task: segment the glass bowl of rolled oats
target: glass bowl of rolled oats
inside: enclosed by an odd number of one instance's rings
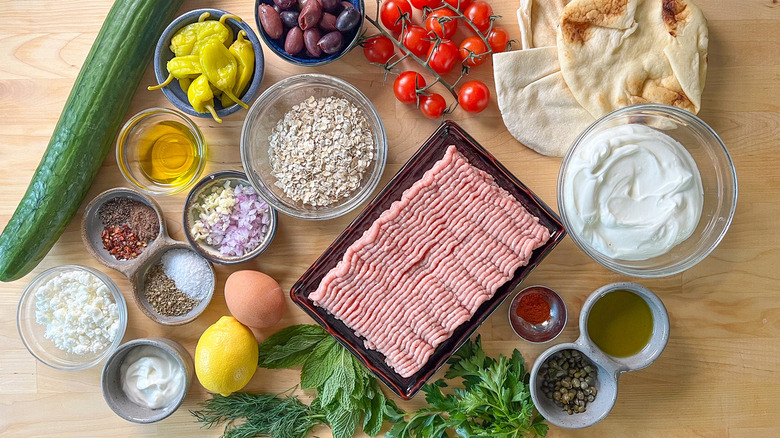
[[[304,219],[321,220],[336,218],[358,207],[372,194],[378,184],[386,163],[387,141],[385,130],[376,108],[362,92],[347,82],[331,76],[319,74],[302,74],[287,78],[269,87],[255,102],[249,110],[242,129],[240,148],[243,166],[248,178],[260,197],[279,211],[290,216]]]

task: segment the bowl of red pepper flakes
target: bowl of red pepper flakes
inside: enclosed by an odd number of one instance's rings
[[[563,330],[567,322],[567,308],[562,298],[553,290],[547,287],[538,285],[528,287],[517,293],[510,303],[509,312],[509,321],[514,332],[523,339],[532,343],[544,343],[555,339]]]

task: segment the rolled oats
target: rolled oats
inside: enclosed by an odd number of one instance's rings
[[[287,112],[277,124],[269,137],[269,153],[272,174],[276,179],[275,185],[294,201],[314,206],[328,206],[349,196],[359,187],[365,173],[374,161],[374,143],[370,125],[365,114],[344,98],[331,97],[317,99],[310,97]]]

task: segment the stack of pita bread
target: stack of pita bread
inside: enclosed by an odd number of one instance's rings
[[[630,105],[649,102],[668,104],[698,113],[706,76],[708,36],[706,20],[699,9],[688,0],[534,0],[521,0],[517,18],[520,25],[522,50],[493,54],[494,75],[499,107],[505,124],[511,134],[523,144],[544,155],[563,156],[579,134],[598,118],[616,109]]]

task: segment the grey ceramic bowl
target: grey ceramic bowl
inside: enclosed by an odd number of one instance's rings
[[[223,10],[210,8],[203,8],[190,11],[180,16],[170,23],[163,32],[156,46],[154,57],[154,68],[156,79],[160,84],[168,77],[167,62],[175,56],[170,49],[170,43],[173,36],[182,28],[191,23],[197,22],[200,15],[207,11],[210,15],[209,19],[218,19],[229,12]],[[235,38],[239,30],[245,30],[247,38],[253,45],[255,54],[255,68],[254,73],[245,92],[239,98],[248,105],[259,93],[264,73],[264,57],[261,44],[250,24],[242,18],[241,23],[234,19],[228,19],[224,22],[231,27]],[[182,111],[192,116],[208,118],[212,117],[210,113],[199,113],[195,111],[188,101],[186,93],[180,87],[178,80],[174,79],[168,86],[161,88],[164,94],[172,104]],[[234,113],[241,109],[240,105],[236,104],[223,108],[219,100],[215,98],[215,109],[218,116],[223,117]]]
[[[580,313],[579,323],[581,335],[574,343],[565,343],[554,346],[542,353],[535,362],[530,375],[532,399],[538,411],[551,423],[560,427],[574,429],[592,426],[605,418],[614,406],[617,396],[619,376],[626,372],[638,370],[649,366],[663,351],[668,341],[670,328],[668,314],[661,300],[650,290],[636,283],[620,282],[606,285],[593,292],[586,300]],[[651,337],[646,346],[635,355],[623,358],[619,358],[607,355],[598,348],[589,337],[587,328],[588,318],[593,305],[603,296],[617,290],[625,290],[635,293],[644,299],[652,311],[654,325]],[[594,401],[590,403],[584,413],[569,415],[543,394],[541,387],[540,367],[556,352],[567,349],[579,350],[598,370],[598,377],[595,386],[598,391]]]
[[[155,265],[159,263],[163,255],[168,251],[175,249],[185,249],[189,251],[193,251],[189,244],[182,242],[172,242],[156,252],[137,270],[132,273],[129,278],[133,289],[133,295],[137,305],[147,317],[160,324],[173,326],[186,324],[194,320],[205,311],[211,300],[215,289],[216,281],[216,277],[211,263],[205,260],[209,267],[212,283],[212,287],[207,296],[203,299],[192,309],[186,314],[179,316],[166,316],[156,311],[145,295],[145,277],[148,270]]]
[[[267,203],[270,215],[270,222],[266,233],[263,239],[256,248],[242,256],[232,256],[221,254],[217,248],[203,241],[195,239],[191,232],[192,227],[199,218],[193,208],[195,202],[200,202],[200,196],[217,185],[223,185],[228,181],[233,188],[238,184],[254,189],[244,173],[235,171],[220,171],[207,176],[197,183],[189,193],[185,202],[182,222],[186,237],[192,247],[205,258],[215,263],[227,265],[237,264],[254,258],[263,253],[270,245],[276,233],[278,220],[278,215],[275,208]],[[265,202],[261,197],[261,202]]]
[[[214,289],[196,306],[187,314],[175,317],[166,316],[156,312],[144,295],[144,276],[149,268],[160,261],[163,254],[170,249],[179,248],[192,249],[188,243],[176,241],[169,237],[163,214],[156,202],[149,197],[135,190],[127,188],[114,188],[97,195],[86,207],[82,220],[81,229],[82,239],[89,253],[101,263],[120,272],[128,278],[132,284],[134,301],[146,316],[158,323],[165,325],[181,325],[192,321],[202,313],[211,301]],[[142,253],[134,259],[128,260],[117,260],[102,247],[101,232],[104,226],[98,214],[99,209],[105,202],[118,197],[126,197],[143,203],[151,207],[157,214],[160,226],[158,237],[149,243]],[[213,267],[207,260],[213,280],[216,283]]]
[[[107,404],[118,416],[135,423],[152,423],[163,419],[169,416],[179,408],[186,396],[194,377],[194,365],[192,357],[185,348],[175,341],[163,338],[142,338],[133,340],[121,345],[108,359],[103,368],[101,376],[101,384],[103,396]],[[121,365],[126,357],[135,347],[150,346],[156,348],[169,355],[175,360],[185,377],[184,388],[181,393],[168,405],[158,409],[152,409],[139,405],[128,399],[122,387]]]

